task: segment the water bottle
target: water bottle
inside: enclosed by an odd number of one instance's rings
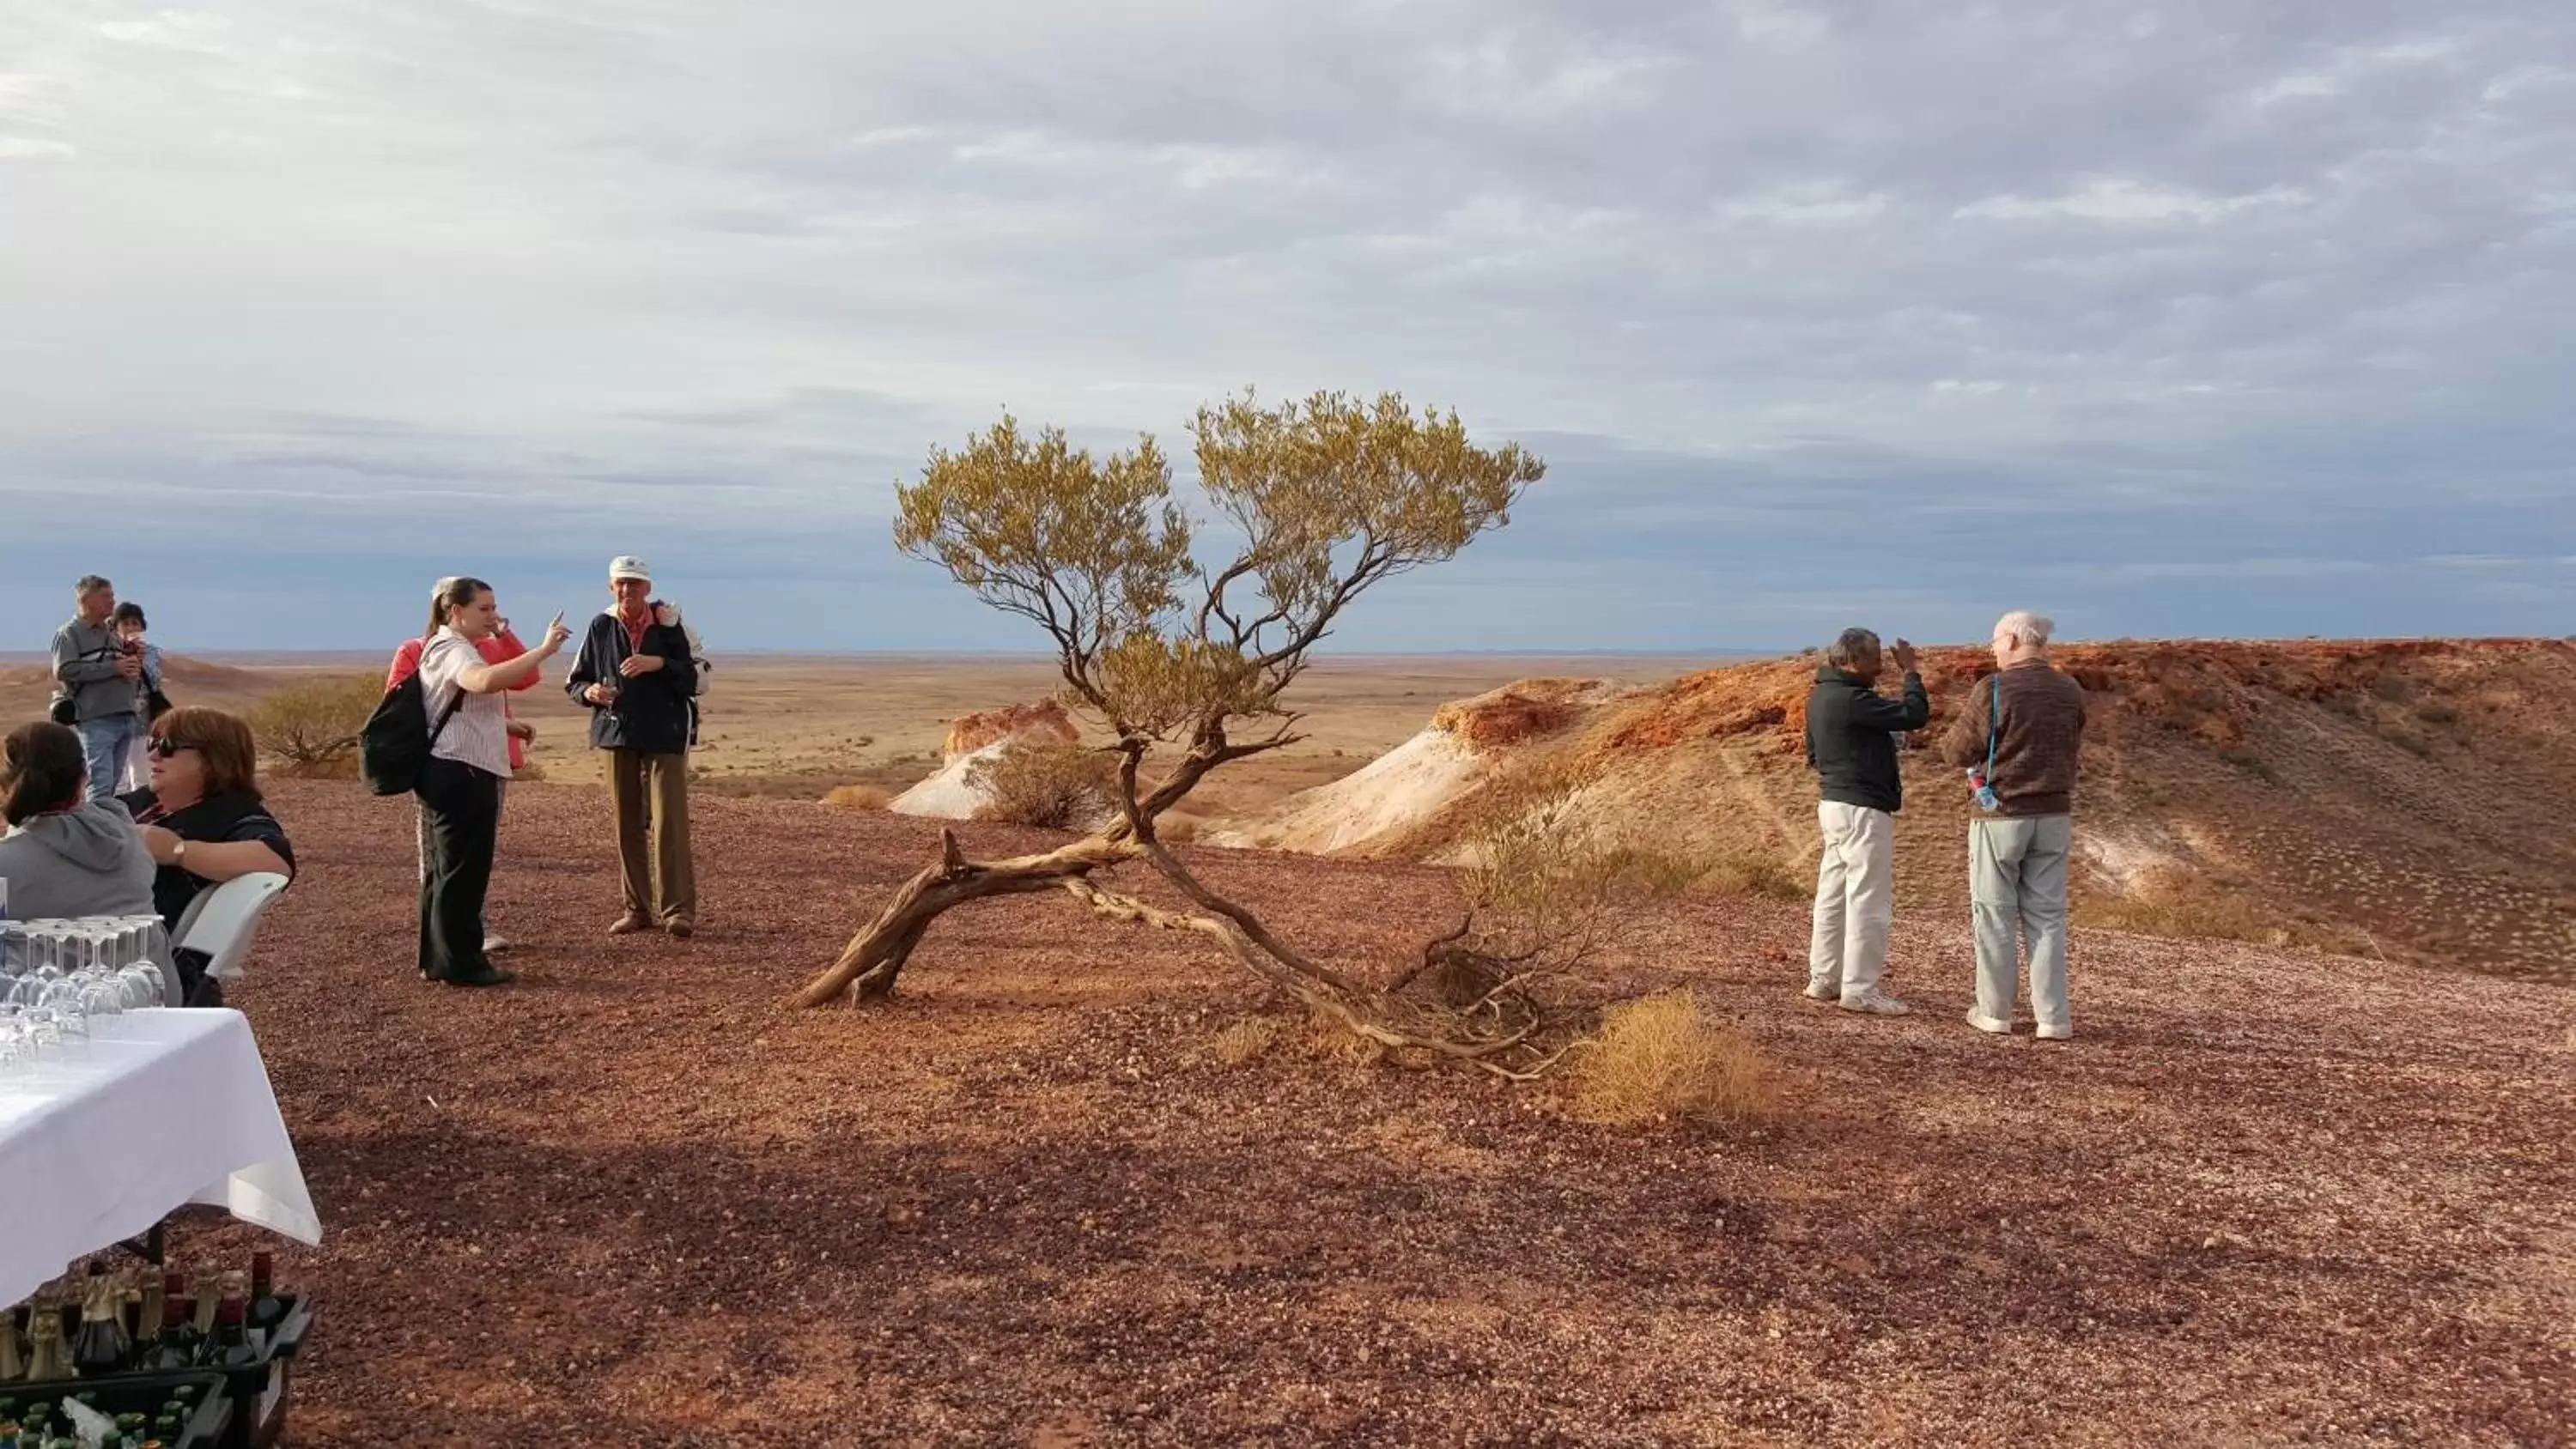
[[[1975,801],[1981,810],[1990,813],[1999,811],[2000,801],[1981,768],[1969,768],[1966,773],[1972,788]]]

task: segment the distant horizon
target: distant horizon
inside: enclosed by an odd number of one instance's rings
[[[1312,663],[1462,659],[1598,659],[1758,661],[1793,657],[1822,648],[1821,643],[1781,646],[1720,646],[1652,649],[1536,647],[1330,651],[1313,655]],[[2065,647],[2166,643],[2291,644],[2296,643],[2351,644],[2443,642],[2499,642],[2548,643],[2576,639],[2576,635],[2353,634],[2349,635],[2132,635],[2092,638],[2065,637],[2056,642]],[[1056,656],[1047,651],[1002,649],[722,648],[710,643],[710,656],[746,660],[1053,662]],[[371,660],[383,651],[358,648],[165,648],[166,653],[196,662],[237,665],[316,663]],[[43,651],[0,650],[0,667],[24,668],[48,662]],[[1910,640],[1924,649],[1978,647],[1984,640]]]

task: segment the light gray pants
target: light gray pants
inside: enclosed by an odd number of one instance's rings
[[[1864,996],[1877,987],[1887,958],[1892,922],[1893,817],[1888,812],[1836,802],[1819,802],[1820,856],[1818,887],[1813,909],[1809,979],[1811,986],[1847,998]]]
[[[2013,1019],[2020,972],[2018,947],[2026,945],[2033,1014],[2038,1028],[2048,1031],[2070,1031],[2066,957],[2067,871],[2072,818],[2062,815],[2019,819],[1987,818],[1971,823],[1970,864],[1976,950],[1976,1012],[1984,1025],[2008,1027]]]

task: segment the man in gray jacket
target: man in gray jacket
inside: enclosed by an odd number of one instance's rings
[[[75,727],[81,739],[89,771],[88,798],[93,801],[112,798],[125,763],[145,729],[139,681],[143,666],[139,651],[129,650],[110,624],[116,601],[111,582],[95,575],[83,577],[75,586],[78,613],[52,637],[51,661],[58,690],[55,719]]]

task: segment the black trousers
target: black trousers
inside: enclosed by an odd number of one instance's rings
[[[484,951],[483,914],[496,853],[502,781],[496,776],[449,759],[432,759],[417,790],[428,826],[428,874],[421,887],[418,965],[422,974],[433,979],[480,977],[492,969]]]

